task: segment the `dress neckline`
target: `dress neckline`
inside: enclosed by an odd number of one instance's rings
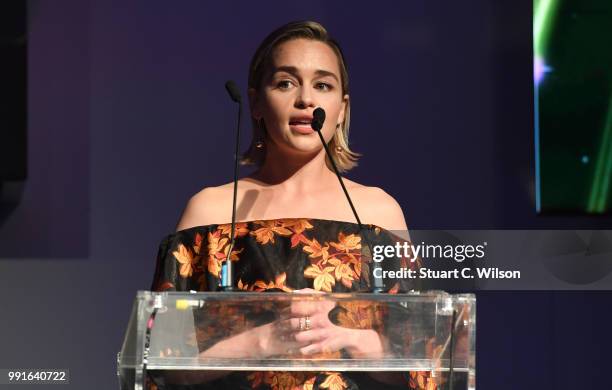
[[[338,220],[318,218],[300,217],[287,217],[285,218],[255,219],[246,221],[236,221],[236,224],[249,224],[263,222],[283,221],[296,220],[305,220],[327,222],[334,222],[356,226],[360,225],[356,222],[344,221]],[[196,229],[202,229],[215,227],[227,225],[231,225],[231,222],[227,222],[225,223],[215,223],[204,225],[198,225],[180,230],[178,230],[172,234],[177,234],[190,231]],[[382,231],[391,232],[387,229],[374,224],[362,223],[362,227],[372,230],[379,229]]]

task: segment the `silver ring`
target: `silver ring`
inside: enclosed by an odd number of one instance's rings
[[[305,325],[305,330],[310,330],[311,328],[311,318],[308,316],[307,315],[304,319]]]
[[[304,331],[306,327],[305,320],[305,318],[304,317],[300,317],[299,320],[299,331]]]

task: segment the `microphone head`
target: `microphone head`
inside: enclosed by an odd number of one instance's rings
[[[225,83],[225,87],[233,101],[239,103],[241,102],[241,97],[239,89],[233,80],[229,80]]]
[[[324,121],[326,116],[325,112],[322,108],[318,107],[313,111],[313,119],[311,125],[311,126],[315,131],[319,132],[323,126]]]

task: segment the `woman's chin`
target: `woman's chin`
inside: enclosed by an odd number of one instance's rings
[[[301,143],[293,143],[288,146],[289,152],[295,153],[297,155],[301,155],[305,157],[313,156],[313,157],[317,155],[321,151],[322,147],[319,141],[318,144],[310,142],[306,143]]]
[[[301,155],[306,157],[310,156],[314,156],[321,152],[323,148],[320,140],[317,134],[313,133],[312,135],[288,134],[273,143],[284,154],[288,153],[297,155],[296,157]]]

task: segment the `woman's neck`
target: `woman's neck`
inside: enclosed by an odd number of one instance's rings
[[[336,181],[335,175],[327,166],[325,160],[326,154],[323,148],[315,155],[295,156],[297,155],[287,156],[274,148],[270,148],[267,153],[264,163],[254,174],[250,175],[251,178],[262,182],[270,186],[274,186],[284,191],[297,193],[319,189],[328,187]]]

